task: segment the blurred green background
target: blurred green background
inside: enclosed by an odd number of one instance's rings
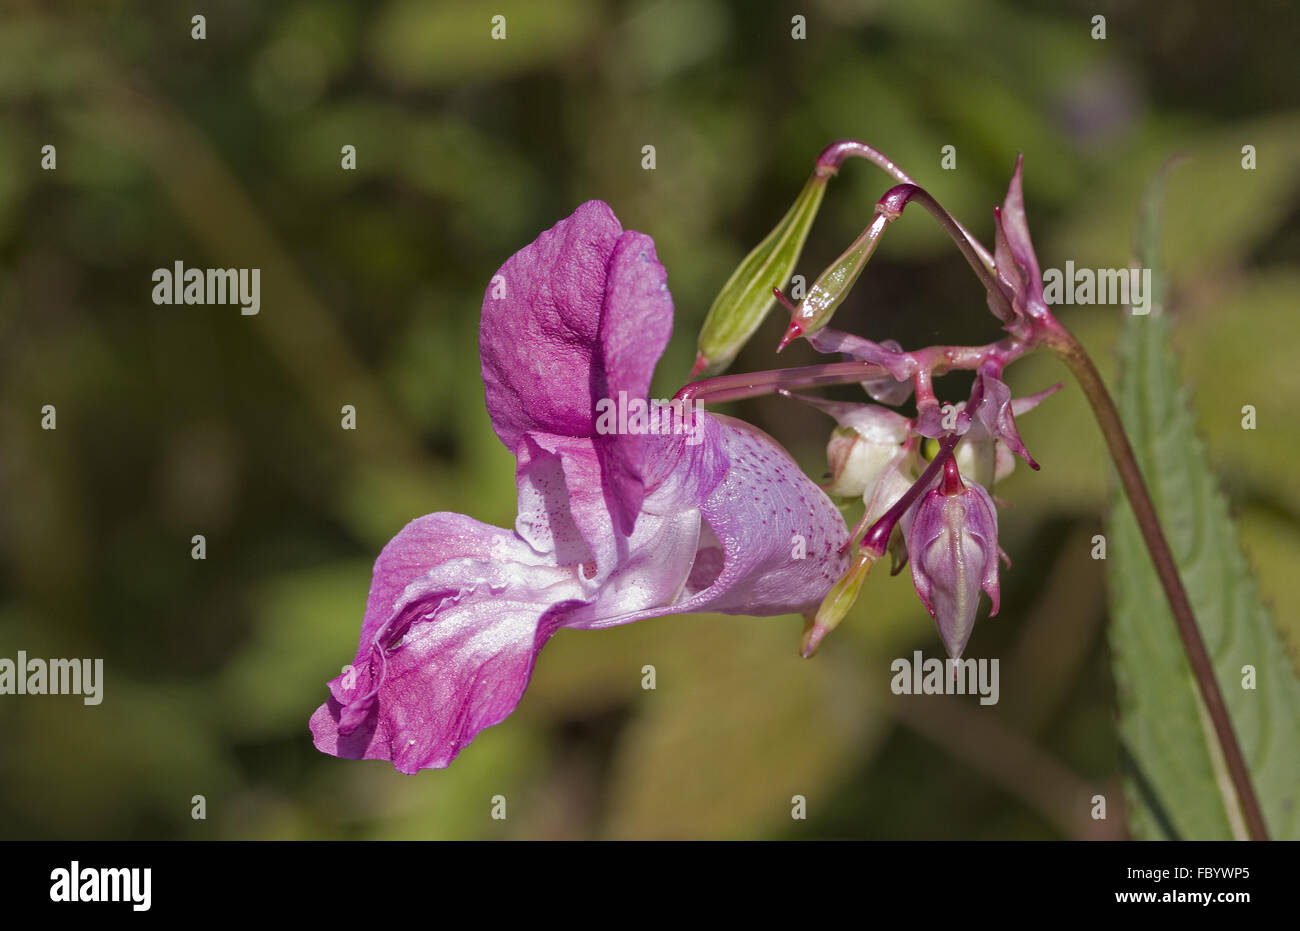
[[[889,661],[940,642],[907,577],[872,576],[856,609],[811,662],[797,658],[800,618],[673,617],[600,633],[562,631],[546,649],[518,712],[479,737],[448,770],[401,777],[387,763],[339,761],[314,751],[305,722],[354,650],[374,555],[410,517],[451,509],[506,527],[514,521],[513,460],[491,432],[477,372],[478,306],[489,278],[507,257],[590,197],[609,202],[626,227],[653,234],[676,301],[676,333],[656,375],[655,395],[668,397],[686,378],[703,314],[736,263],[783,215],[825,143],[853,136],[880,146],[986,242],[1018,150],[1024,152],[1027,210],[1043,266],[1125,267],[1139,192],[1167,155],[1190,155],[1171,183],[1165,248],[1183,367],[1260,583],[1293,648],[1300,639],[1294,571],[1300,552],[1295,316],[1300,299],[1300,127],[1290,6],[1261,2],[1248,16],[1214,3],[807,2],[298,2],[242,1],[187,7],[122,3],[8,3],[0,20],[0,656],[104,657],[104,703],[86,708],[77,697],[0,697],[0,836],[8,838],[1052,838],[1125,836],[1101,563],[1089,559],[1111,473],[1081,396],[1071,384],[1020,423],[1042,473],[1021,468],[1002,485],[1003,611],[978,624],[967,655],[1001,657],[1001,703],[893,697]],[[932,220],[910,212],[891,229],[836,325],[910,347],[997,338],[980,286]],[[849,162],[832,185],[799,269],[810,280],[860,231],[889,180],[865,162]],[[151,271],[174,263],[262,269],[262,310],[152,305]],[[830,421],[775,397],[728,408],[778,436],[814,476],[822,474]],[[1109,376],[1118,307],[1062,310]],[[732,371],[813,362],[806,344],[772,356],[784,323],[774,313]],[[1017,394],[1068,378],[1060,365],[1034,357],[1009,370]],[[969,382],[954,374],[939,384],[943,397],[964,399]],[[1087,817],[1093,793],[1111,800],[1106,822]],[[1241,405],[1257,406],[1259,430],[1240,429]],[[341,405],[356,405],[358,430],[340,430]],[[191,535],[207,535],[207,560],[190,559]],[[356,146],[357,171],[340,170],[340,147]],[[506,16],[507,40],[489,39],[493,13]],[[58,430],[39,428],[44,404],[57,406]],[[505,822],[488,817],[495,794],[509,799]],[[791,820],[791,796],[806,796],[808,820]],[[207,40],[189,37],[196,12],[207,15]],[[942,146],[956,146],[957,170],[940,170]],[[57,146],[57,170],[39,168],[45,144]],[[657,667],[657,690],[641,690],[643,665]],[[1258,169],[1242,170],[1242,145],[1256,146]],[[207,820],[191,819],[192,796],[206,796]],[[807,39],[791,39],[792,16],[806,16]],[[656,170],[642,170],[642,146],[656,146]],[[1090,38],[1096,14],[1106,16],[1106,40]]]

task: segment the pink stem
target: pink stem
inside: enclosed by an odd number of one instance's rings
[[[860,547],[866,550],[877,558],[883,557],[894,528],[902,516],[934,479],[940,470],[944,467],[961,437],[954,434],[949,434],[940,440],[939,451],[917,480],[870,528],[860,542]]]
[[[882,366],[865,362],[842,362],[822,365],[771,370],[762,372],[720,376],[690,383],[682,387],[673,400],[723,402],[776,393],[780,390],[821,385],[847,384],[881,377],[888,374]]]

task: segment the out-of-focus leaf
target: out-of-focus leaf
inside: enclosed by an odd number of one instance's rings
[[[619,51],[613,63],[620,71],[620,78],[631,86],[654,86],[699,63],[706,62],[717,54],[732,31],[725,4],[698,0],[645,0],[636,5],[620,27],[618,39]]]
[[[1300,368],[1294,364],[1295,342],[1290,338],[1276,338],[1294,331],[1296,306],[1300,306],[1300,275],[1290,270],[1257,272],[1238,286],[1210,295],[1204,306],[1191,315],[1180,313],[1176,343],[1184,352],[1187,370],[1198,375],[1189,382],[1213,458],[1233,483],[1248,485],[1251,495],[1261,497],[1294,515],[1300,515],[1300,485],[1294,481],[1294,464],[1300,460],[1300,432],[1294,425],[1294,405],[1300,397]],[[1255,430],[1243,429],[1246,404],[1254,409]]]
[[[262,739],[299,730],[307,741],[306,721],[315,706],[328,698],[325,682],[339,674],[342,665],[352,659],[369,584],[370,565],[363,561],[327,565],[291,576],[282,576],[267,587],[258,609],[261,622],[252,641],[224,670],[216,686],[227,729],[242,738]]]
[[[798,623],[794,620],[704,617],[660,619],[664,638],[685,638],[693,649],[656,666],[657,689],[643,693],[640,716],[629,727],[621,743],[612,780],[606,833],[617,838],[746,837],[770,833],[790,823],[793,795],[804,795],[808,806],[827,803],[846,769],[862,758],[883,734],[885,720],[870,696],[886,694],[883,679],[874,680],[844,653],[808,661],[797,657]]]
[[[468,0],[443,0],[435,3],[395,0],[381,14],[372,36],[375,62],[380,71],[399,85],[442,86],[458,81],[500,77],[563,59],[601,19],[588,0],[556,0],[543,4],[515,4],[498,11]],[[504,38],[493,39],[495,15],[503,16]]]
[[[1300,113],[1287,113],[1236,125],[1207,134],[1181,149],[1187,160],[1169,179],[1165,204],[1165,270],[1169,280],[1180,281],[1231,267],[1255,248],[1287,217],[1300,186]],[[1123,263],[1125,257],[1116,253],[1120,218],[1126,215],[1125,205],[1139,200],[1141,179],[1150,175],[1169,151],[1168,139],[1157,149],[1151,146],[1128,171],[1116,174],[1115,181],[1092,193],[1077,218],[1060,231],[1057,242],[1068,242],[1077,267],[1108,267]],[[1244,169],[1242,148],[1248,144],[1255,148],[1255,169]]]
[[[1242,553],[1226,501],[1209,466],[1170,344],[1170,321],[1160,310],[1161,286],[1158,280],[1151,314],[1126,317],[1120,341],[1121,375],[1118,404],[1193,606],[1269,829],[1275,838],[1300,839],[1300,684]],[[1121,734],[1134,770],[1129,786],[1131,829],[1142,838],[1225,839],[1244,836],[1243,820],[1169,609],[1128,502],[1117,494],[1110,524],[1109,571],[1112,607],[1111,642],[1121,710]],[[1144,266],[1154,264],[1157,223],[1147,222],[1141,236]],[[1247,666],[1252,668],[1255,688],[1244,688]]]
[[[6,735],[6,744],[24,748],[20,766],[8,767],[6,804],[26,808],[28,817],[43,828],[43,837],[83,838],[87,836],[156,839],[164,832],[157,826],[171,823],[190,824],[201,837],[202,823],[189,821],[192,796],[204,795],[212,807],[238,782],[237,771],[206,723],[205,705],[198,690],[154,684],[143,688],[122,674],[123,664],[111,657],[105,657],[100,705],[87,707],[79,696],[28,696]],[[32,656],[58,655],[51,651],[43,651],[29,638]],[[87,778],[87,761],[93,761],[93,778]]]
[[[1246,551],[1259,583],[1265,602],[1269,606],[1286,642],[1292,665],[1300,668],[1300,590],[1295,583],[1295,567],[1300,565],[1300,534],[1295,521],[1284,518],[1271,508],[1248,507],[1238,515],[1238,524]]]

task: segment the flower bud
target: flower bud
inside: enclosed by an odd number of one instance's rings
[[[1023,156],[1019,156],[1003,205],[995,210],[995,248],[994,261],[998,286],[1006,300],[1006,305],[990,296],[989,307],[1013,332],[1024,332],[1025,319],[1040,320],[1049,312],[1043,296],[1042,279],[1029,231],[1024,207],[1022,181]]]
[[[827,456],[831,471],[832,481],[822,488],[826,493],[844,497],[859,497],[875,486],[878,480],[899,452],[899,444],[868,439],[852,428],[838,427],[833,431],[827,447]]]
[[[920,189],[910,184],[901,184],[889,190],[877,204],[873,221],[837,260],[818,277],[801,303],[793,313],[791,323],[778,347],[778,352],[795,339],[808,336],[824,328],[856,282],[879,243],[882,234],[889,224],[898,218],[912,193]]]
[[[945,464],[944,475],[938,485],[924,495],[903,519],[915,590],[936,621],[950,658],[960,658],[972,632],[981,588],[992,598],[992,616],[999,608],[997,512],[986,490],[976,483],[963,484],[955,461],[950,458]]]
[[[823,600],[815,615],[806,622],[801,647],[801,655],[805,658],[813,656],[825,635],[836,628],[856,602],[865,578],[876,559],[870,554],[863,552],[846,573],[832,587]]]
[[[865,509],[863,523],[869,526],[881,518],[912,486],[915,480],[910,473],[909,460],[914,460],[914,456],[896,450],[896,455],[881,472],[877,478],[864,492]]]
[[[869,527],[881,518],[905,494],[909,491],[915,481],[910,464],[915,461],[915,453],[904,452],[898,455],[882,473],[873,486],[868,488],[864,494],[865,510],[859,525],[864,528]],[[890,535],[886,549],[891,558],[890,576],[898,574],[907,562],[907,553],[904,535],[900,526],[896,525]]]
[[[984,488],[991,489],[1014,471],[1015,457],[1005,443],[995,439],[982,424],[977,423],[962,437],[953,454],[960,472],[971,477]]]
[[[774,289],[783,287],[793,273],[833,170],[819,167],[808,180],[795,202],[775,228],[746,257],[734,271],[713,302],[698,338],[698,355],[694,374],[714,375],[724,371],[759,326],[774,302]]]
[[[827,449],[827,456],[831,471],[831,482],[822,488],[829,494],[847,497],[870,496],[875,485],[891,466],[896,467],[910,432],[910,420],[880,405],[833,401],[783,390],[781,394],[813,406],[833,417],[840,425],[832,433]]]

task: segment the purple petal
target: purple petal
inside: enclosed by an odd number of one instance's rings
[[[592,397],[617,399],[623,390],[629,398],[646,398],[655,367],[670,338],[673,310],[664,268],[658,261],[652,238],[630,230],[619,237],[609,264],[600,334],[603,364],[592,372]],[[636,435],[597,437],[597,451],[614,494],[607,496],[623,534],[630,533],[645,492],[641,475],[644,439]]]
[[[1001,210],[1001,227],[1006,245],[1011,256],[1024,272],[1032,291],[1036,287],[1041,298],[1041,274],[1027,225],[1027,219],[1024,207],[1022,179],[1023,155],[1020,155]]]
[[[489,284],[483,303],[480,348],[487,405],[496,433],[513,453],[526,432],[575,437],[595,437],[596,402],[625,390],[631,398],[646,398],[654,368],[671,332],[672,306],[664,269],[657,259],[651,238],[623,230],[610,208],[602,202],[591,200],[508,260]],[[630,531],[641,496],[641,437],[604,437],[597,443],[605,474],[601,487],[624,533]]]
[[[1010,388],[990,369],[986,367],[980,370],[973,388],[969,407],[974,410],[975,416],[995,439],[1001,440],[1015,453],[1019,454],[1035,471],[1040,467],[1028,453],[1019,435],[1015,423]]]
[[[910,382],[917,365],[896,342],[875,343],[852,334],[827,327],[806,335],[808,340],[818,352],[839,352],[859,361],[869,361],[885,369],[894,381],[907,382],[910,391]],[[871,382],[884,381],[879,378],[871,378]]]
[[[839,425],[850,428],[866,440],[876,443],[898,445],[905,441],[911,430],[910,420],[894,411],[876,404],[834,401],[794,392],[781,391],[787,396],[813,406],[835,419]]]
[[[1023,156],[1020,155],[1002,207],[995,212],[995,245],[994,260],[995,270],[1003,291],[1016,313],[1039,318],[1046,310],[1043,295],[1041,274],[1028,229],[1023,199],[1022,180]],[[996,309],[996,305],[990,300],[990,307]]]
[[[946,405],[941,405],[936,402],[932,402],[919,407],[914,429],[919,435],[931,438],[938,438],[952,434],[962,436],[970,429],[971,419],[966,401],[953,405],[956,416],[951,418],[952,428],[944,425],[952,412],[945,413]]]
[[[669,496],[652,494],[646,498],[646,509],[639,516],[632,536],[625,541],[626,554],[617,567],[602,583],[594,601],[590,604],[576,608],[565,619],[563,626],[591,630],[621,625],[635,620],[673,612],[663,610],[677,601],[687,586],[690,575],[695,570],[703,530],[700,511],[681,509]],[[661,511],[660,504],[668,506]]]
[[[1032,395],[1012,399],[1011,404],[1012,413],[1017,416],[1032,410],[1045,399],[1063,387],[1063,383],[1058,383]]]
[[[537,553],[550,556],[555,565],[580,568],[584,578],[596,584],[612,571],[619,559],[619,542],[606,501],[602,481],[603,470],[594,441],[583,438],[560,437],[542,433],[524,434],[519,444],[517,469],[518,503],[516,531]]]
[[[698,507],[706,526],[682,599],[661,609],[644,611],[620,621],[687,612],[715,612],[764,616],[803,612],[815,608],[848,566],[848,556],[839,551],[848,540],[848,530],[838,509],[771,437],[746,423],[716,414],[704,414],[702,419],[715,422],[705,433],[705,441],[689,459],[683,447],[683,465],[726,458],[726,472],[703,500],[686,498],[685,492],[699,487],[677,479],[670,482],[671,494],[660,495],[658,488],[647,499],[647,508]],[[703,446],[713,446],[712,452],[700,452]],[[681,448],[680,438],[670,438]]]
[[[446,766],[479,731],[504,719],[514,709],[530,678],[537,653],[572,609],[581,604],[582,590],[572,571],[547,565],[516,535],[457,514],[437,513],[413,521],[387,545],[377,561],[359,647],[351,669],[330,682],[331,698],[313,714],[310,724],[318,750],[341,757],[390,760],[403,773]]]
[[[723,428],[718,419],[700,409],[692,415],[691,433],[685,436],[647,437],[647,457],[644,471],[646,484],[660,500],[666,497],[689,509],[697,509],[727,476],[730,464]]]
[[[874,400],[884,405],[895,406],[902,404],[912,395],[913,384],[910,376],[902,380],[896,380],[891,374],[877,379],[868,379],[861,383],[868,395]],[[895,340],[887,339],[878,344],[885,350],[903,355],[902,346]]]

